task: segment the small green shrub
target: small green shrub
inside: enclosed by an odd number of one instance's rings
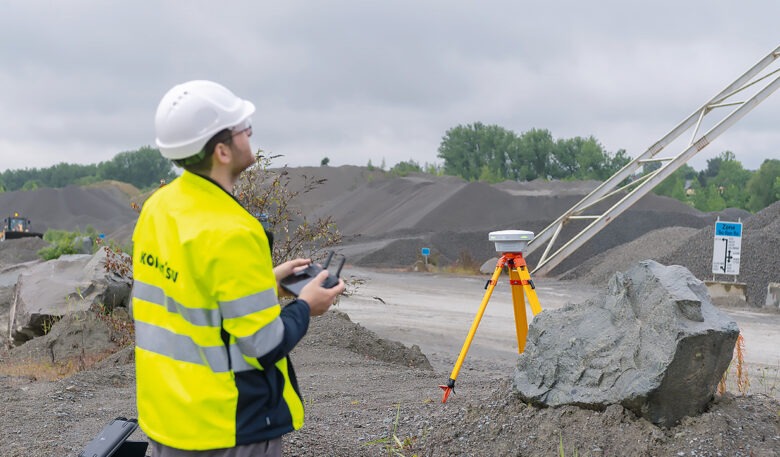
[[[80,234],[76,232],[71,232],[60,230],[48,230],[44,235],[43,239],[51,244],[48,246],[38,251],[38,255],[45,260],[49,260],[56,259],[63,255],[70,254],[74,254],[78,252],[75,241]]]

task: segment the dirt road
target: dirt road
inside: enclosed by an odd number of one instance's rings
[[[348,313],[352,320],[375,332],[382,337],[403,342],[407,345],[417,344],[436,370],[449,371],[458,355],[484,295],[487,276],[456,276],[425,273],[387,272],[350,268],[345,273],[365,281],[354,294],[341,300],[337,308]],[[464,363],[464,369],[477,369],[481,361],[504,364],[509,368],[513,368],[518,353],[510,286],[506,277],[502,276],[489,301],[484,315]],[[738,325],[746,341],[746,359],[748,366],[771,370],[777,380],[780,364],[780,314],[740,309],[725,309]],[[592,285],[536,277],[536,291],[543,309],[555,309],[570,303],[581,303],[602,291]],[[530,308],[526,307],[527,316],[532,316]]]

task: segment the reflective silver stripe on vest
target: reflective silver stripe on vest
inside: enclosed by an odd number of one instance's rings
[[[169,312],[179,314],[188,322],[196,326],[200,326],[221,327],[220,309],[189,308],[180,304],[170,297],[165,294],[164,290],[158,287],[135,280],[132,292],[133,297],[164,307]]]
[[[284,334],[284,324],[279,316],[271,322],[253,334],[247,337],[237,338],[237,343],[244,355],[256,358],[261,357],[268,353],[282,342]]]
[[[277,297],[273,288],[232,301],[219,302],[220,308],[225,319],[237,318],[257,312],[271,307],[277,305]]]
[[[257,370],[257,368],[251,365],[246,362],[240,349],[237,344],[230,344],[230,354],[232,366],[234,372],[241,372],[248,371]]]
[[[136,345],[141,348],[170,358],[179,361],[208,366],[214,372],[229,372],[228,354],[223,345],[202,347],[197,345],[187,336],[174,333],[166,329],[147,323],[136,321]]]

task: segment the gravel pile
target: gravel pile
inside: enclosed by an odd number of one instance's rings
[[[103,233],[109,233],[121,226],[136,220],[137,214],[130,206],[130,197],[119,187],[109,185],[104,187],[79,187],[73,186],[60,189],[45,188],[32,191],[19,191],[0,193],[0,214],[10,214],[16,212],[32,221],[32,231],[43,233],[49,229],[67,230],[72,231],[79,230],[83,231],[90,226]]]
[[[764,307],[768,282],[780,282],[780,202],[776,202],[758,213],[747,218],[740,210],[710,215],[711,221],[703,228],[697,230],[689,227],[671,227],[653,231],[631,242],[620,245],[595,256],[573,269],[561,275],[560,279],[575,279],[603,285],[616,271],[623,271],[639,260],[652,259],[666,265],[681,265],[687,268],[700,280],[734,281],[734,276],[712,275],[712,256],[714,240],[714,221],[719,215],[722,220],[734,221],[743,218],[742,252],[740,263],[740,274],[736,279],[747,284],[747,301],[751,306]]]
[[[49,246],[49,243],[38,237],[23,238],[8,240],[0,242],[0,270],[7,266],[11,266],[21,263],[40,259],[37,252],[45,247]]]
[[[677,251],[689,238],[698,233],[698,229],[687,227],[668,227],[652,231],[633,241],[610,249],[589,259],[573,269],[561,275],[558,279],[569,280],[578,280],[591,283],[595,285],[606,285],[607,281],[617,272],[626,271],[638,261],[648,259],[656,259]]]
[[[737,278],[738,282],[747,283],[747,300],[750,305],[760,307],[765,305],[768,282],[780,282],[780,200],[743,221],[743,230],[741,246],[740,273]],[[712,275],[712,253],[714,241],[714,223],[690,237],[674,252],[658,257],[659,262],[668,265],[675,264],[685,266],[698,278],[702,280],[715,278],[716,280],[731,281],[734,276]]]
[[[328,202],[318,201],[318,208],[311,216],[331,216],[344,236],[344,245],[352,245],[349,261],[357,266],[409,268],[419,260],[421,247],[431,247],[431,258],[440,265],[453,264],[466,254],[480,263],[496,254],[494,247],[487,239],[489,231],[517,229],[539,232],[576,203],[599,183],[593,182],[559,182],[501,183],[493,185],[477,182],[466,182],[456,177],[438,177],[421,174],[398,178],[373,179],[358,186],[345,189],[343,183],[339,184],[342,195]],[[556,268],[552,274],[560,274],[615,246],[629,242],[653,230],[674,226],[700,228],[709,224],[714,218],[676,200],[651,194],[643,198]],[[569,240],[579,228],[576,222],[568,225],[558,239]],[[368,242],[382,239],[392,241],[378,249]],[[528,257],[530,266],[539,259],[540,252]],[[362,242],[367,250],[357,253],[354,245]],[[333,176],[340,180],[354,182],[342,174]],[[334,173],[333,169],[322,169],[324,177]],[[310,174],[317,170],[305,170]],[[326,182],[322,188],[332,185]]]

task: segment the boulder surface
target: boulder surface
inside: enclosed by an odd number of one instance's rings
[[[739,330],[735,322],[712,305],[705,285],[682,266],[665,266],[651,260],[640,262],[625,273],[617,273],[610,280],[606,294],[582,303],[540,313],[530,325],[525,352],[519,358],[514,377],[514,389],[525,401],[546,406],[574,405],[601,410],[610,405],[619,404],[654,423],[666,427],[674,425],[683,417],[701,414],[713,399],[717,385],[731,360]]]

